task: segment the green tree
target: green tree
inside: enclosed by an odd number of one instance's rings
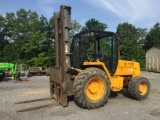
[[[104,23],[100,22],[97,20],[93,18],[91,20],[90,18],[87,22],[86,20],[85,26],[82,27],[81,31],[90,30],[96,30],[105,31],[103,30],[107,29],[107,25]],[[84,37],[80,39],[82,39],[82,45],[84,48],[84,49],[89,56],[92,57],[93,57],[94,51],[94,41],[93,43],[94,40],[92,39],[96,39],[92,36],[82,36]]]
[[[76,20],[72,20],[71,23],[72,29],[70,31],[70,35],[73,36],[80,31],[81,26]]]
[[[51,59],[53,55],[51,57],[50,54],[52,48],[53,50],[53,46],[51,42],[47,36],[47,35],[43,33],[44,34],[37,32],[33,33],[28,36],[28,42],[22,46],[24,47],[20,48],[24,51],[24,55],[23,58],[27,59],[27,63],[31,66],[40,66],[47,67],[51,65],[52,63]]]
[[[104,23],[100,22],[97,20],[93,18],[91,19],[90,19],[87,21],[86,22],[84,27],[82,27],[82,31],[85,30],[99,30],[103,31],[109,27]]]
[[[4,61],[8,62],[11,57],[9,56],[11,53],[13,45],[9,46],[11,42],[12,43],[13,41],[11,37],[14,35],[15,28],[14,25],[15,16],[14,13],[8,13],[4,16],[0,16],[0,29],[1,27],[0,34],[0,42],[1,40],[0,47],[0,61]],[[10,51],[7,50],[10,49]],[[7,48],[9,49],[6,49]]]
[[[3,49],[6,43],[6,41],[4,39],[5,34],[4,31],[4,19],[2,15],[0,15],[0,55],[1,57],[3,53]],[[4,58],[0,57],[0,61],[2,61],[2,59]]]
[[[152,47],[160,47],[160,23],[156,23],[153,27],[153,29],[152,27],[146,37],[144,45],[144,48],[146,51]]]
[[[144,65],[145,61],[145,53],[140,42],[139,41],[141,40],[141,36],[143,39],[141,32],[139,32],[143,29],[137,28],[133,25],[128,23],[121,23],[123,24],[119,24],[117,28],[117,34],[120,39],[121,59],[130,60],[135,60],[139,62],[140,62],[142,68],[143,68],[145,64]]]
[[[47,26],[47,34],[49,38],[53,40],[54,36],[54,17],[52,16],[49,20],[49,22]]]
[[[27,11],[23,9],[19,9],[16,13],[7,13],[4,17],[0,15],[0,45],[4,46],[0,48],[0,61],[3,62],[23,63],[27,63],[33,66],[39,66],[37,65],[45,66],[49,66],[55,63],[53,61],[55,55],[54,54],[53,34],[54,30],[53,25],[54,27],[53,21],[53,17],[49,20],[43,16],[38,17],[40,16],[35,12],[33,12],[30,10]]]
[[[145,40],[147,33],[148,33],[146,28],[137,28],[138,38],[139,36],[138,40],[139,44],[141,44],[143,46],[145,42]]]

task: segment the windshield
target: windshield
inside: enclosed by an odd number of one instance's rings
[[[117,61],[117,41],[115,36],[116,35],[110,32],[106,32],[100,31],[102,32],[88,32],[81,34],[75,35],[72,41],[71,50],[72,55],[71,56],[71,65],[74,67],[81,68],[81,67],[83,64],[83,62],[90,62],[88,61],[97,62],[104,62],[108,69],[112,72],[115,70],[116,65]],[[116,63],[114,64],[113,65],[114,60]]]

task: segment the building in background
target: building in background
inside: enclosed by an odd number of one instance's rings
[[[149,49],[146,53],[146,71],[160,72],[160,48],[156,47],[153,47]]]

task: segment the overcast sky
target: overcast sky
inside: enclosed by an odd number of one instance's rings
[[[23,9],[28,10],[36,11],[39,15],[43,15],[48,18],[50,18],[53,14],[53,12],[58,12],[59,10],[60,5],[67,5],[72,7],[72,19],[76,20],[82,25],[84,25],[87,20],[91,18],[94,18],[108,25],[108,29],[107,30],[111,31],[116,32],[116,28],[119,23],[128,22],[133,24],[137,27],[146,28],[150,29],[156,22],[160,22],[160,0],[0,0],[0,14],[5,15],[7,11],[8,12],[15,12],[21,8],[25,8]]]

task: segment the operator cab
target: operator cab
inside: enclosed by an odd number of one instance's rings
[[[115,74],[114,73],[117,67],[119,56],[119,46],[118,44],[119,42],[117,38],[115,33],[111,32],[103,31],[97,31],[94,30],[90,31],[83,31],[77,34],[73,37],[71,48],[71,54],[72,52],[71,59],[71,66],[77,68],[83,68],[83,63],[86,62],[104,62],[104,63],[111,74]]]

